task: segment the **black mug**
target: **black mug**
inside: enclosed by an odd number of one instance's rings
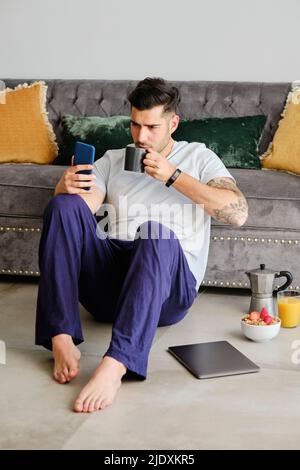
[[[144,166],[143,161],[147,152],[146,151],[145,149],[133,146],[134,145],[128,145],[126,148],[125,153],[125,157],[124,170],[138,172],[143,173],[144,171]]]

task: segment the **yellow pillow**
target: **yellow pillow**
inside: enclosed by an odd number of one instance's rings
[[[47,116],[46,107],[46,96],[47,88],[44,82],[36,82],[29,86],[26,83],[17,87],[13,90],[8,88],[5,91],[5,98],[0,105],[0,163],[25,163],[48,164],[54,160],[58,152],[58,147],[55,140],[55,135]]]
[[[5,94],[4,90],[5,88],[5,84],[1,79],[0,81],[0,104],[5,104]]]
[[[280,121],[272,142],[269,146],[267,152],[261,156],[261,163],[263,168],[270,169],[274,169],[286,171],[292,173],[300,174],[300,87],[294,87],[293,91],[289,93],[285,107]]]

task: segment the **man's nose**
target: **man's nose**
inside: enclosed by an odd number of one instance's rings
[[[145,129],[141,128],[138,135],[138,141],[141,143],[145,143],[147,140],[147,129]]]

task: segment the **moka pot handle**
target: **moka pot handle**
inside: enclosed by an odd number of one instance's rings
[[[281,271],[276,273],[275,274],[275,278],[286,277],[287,280],[286,281],[283,285],[273,291],[275,293],[287,289],[291,284],[293,280],[293,278],[292,274],[288,271]]]

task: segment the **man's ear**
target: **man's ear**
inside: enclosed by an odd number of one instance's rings
[[[171,119],[170,122],[170,129],[171,135],[176,130],[179,124],[180,119],[179,115],[175,114],[174,114]]]

